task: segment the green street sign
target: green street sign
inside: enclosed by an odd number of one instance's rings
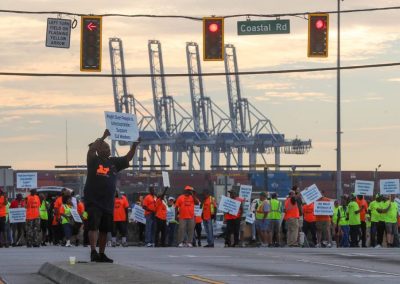
[[[266,20],[264,21],[237,21],[237,27],[238,35],[251,35],[272,34],[285,34],[290,33],[290,20]]]

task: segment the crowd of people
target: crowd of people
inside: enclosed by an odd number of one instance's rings
[[[84,201],[67,189],[63,189],[59,196],[53,197],[38,193],[33,188],[25,199],[20,193],[10,203],[5,192],[0,190],[0,247],[19,246],[38,247],[50,244],[70,247],[74,244],[79,245],[79,234],[83,231],[83,246],[91,245],[90,260],[94,262],[113,262],[105,253],[107,242],[112,246],[117,246],[117,235],[121,236],[121,246],[128,246],[129,203],[127,198],[116,190],[117,173],[129,167],[129,163],[133,158],[141,138],[134,142],[126,155],[119,157],[111,157],[110,147],[104,140],[112,134],[106,129],[101,137],[90,143],[87,155],[87,176],[84,192]],[[251,245],[266,247],[297,247],[301,245],[309,247],[383,247],[399,247],[399,226],[398,205],[394,196],[377,195],[368,202],[363,196],[343,195],[340,200],[335,200],[332,214],[316,215],[314,209],[314,203],[304,203],[299,189],[295,185],[286,197],[281,199],[274,193],[261,192],[254,200],[244,200],[234,189],[227,191],[232,202],[241,206],[234,211],[230,210],[224,214],[225,232],[225,247],[237,247]],[[202,246],[201,234],[203,226],[207,236],[207,243],[203,247],[214,248],[214,239],[213,225],[217,216],[217,201],[208,189],[197,193],[193,186],[187,185],[180,196],[170,196],[167,187],[156,196],[155,187],[149,187],[149,192],[131,206],[141,206],[144,213],[143,223],[135,221],[139,240],[143,238],[143,244],[147,247],[159,247],[170,246],[185,247]],[[9,220],[11,208],[26,208],[26,221],[17,223]],[[322,196],[319,201],[331,202],[329,198]],[[250,240],[246,242],[246,229],[248,235]]]
[[[240,198],[235,190],[229,190],[229,197],[242,203],[237,215],[224,214],[225,232],[225,247],[233,247],[251,245],[266,247],[279,247],[283,246],[294,247],[302,246],[311,247],[398,247],[400,219],[398,213],[398,205],[395,201],[395,196],[376,195],[369,203],[363,196],[343,195],[341,200],[335,200],[333,215],[314,215],[314,203],[304,204],[298,189],[293,188],[285,199],[278,199],[277,193],[260,192],[259,197],[252,200],[249,211],[255,215],[253,224],[244,215],[244,199]],[[214,224],[217,213],[217,202],[208,189],[203,190],[200,196],[192,186],[186,186],[180,196],[167,196],[168,188],[156,195],[154,186],[149,186],[149,193],[130,205],[127,196],[116,191],[114,200],[113,223],[112,231],[107,234],[108,245],[114,247],[120,245],[124,247],[128,246],[128,223],[134,222],[137,229],[132,231],[137,235],[135,239],[142,241],[142,245],[149,247],[164,247],[168,246],[187,247],[202,246],[202,230],[205,229],[206,241],[203,247],[214,247]],[[36,247],[49,245],[78,246],[81,238],[83,246],[89,246],[89,232],[88,215],[83,200],[65,187],[59,195],[48,199],[44,193],[39,194],[33,189],[25,199],[20,193],[10,202],[2,191],[0,195],[0,247],[19,246]],[[26,208],[26,223],[9,223],[8,208]],[[141,205],[145,212],[146,225],[129,218],[129,210]],[[75,222],[70,210],[75,210],[80,215],[82,222]],[[201,215],[196,217],[195,206],[201,207]],[[323,196],[318,201],[330,201],[328,197]],[[246,240],[245,227],[251,228]]]

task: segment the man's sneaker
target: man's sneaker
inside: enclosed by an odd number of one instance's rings
[[[99,260],[97,262],[109,263],[113,263],[113,260],[107,257],[104,253],[100,253],[99,256]]]
[[[328,243],[327,248],[331,248],[332,246],[332,244],[330,243]]]
[[[184,247],[184,245],[185,244],[181,243],[177,246],[180,247]]]
[[[128,243],[127,242],[123,242],[125,243],[122,243],[122,247],[128,247]]]
[[[321,248],[321,244],[318,244],[314,247],[318,248]]]
[[[209,244],[206,245],[202,247],[210,248],[215,246],[214,245],[214,244],[209,245]]]
[[[91,253],[90,258],[92,263],[93,262],[98,262],[99,260],[99,255],[96,250],[92,250]]]
[[[190,248],[194,246],[190,243],[189,243],[186,245]]]
[[[153,245],[151,243],[147,243],[146,247],[152,247]]]
[[[375,248],[381,248],[381,245],[376,245]]]

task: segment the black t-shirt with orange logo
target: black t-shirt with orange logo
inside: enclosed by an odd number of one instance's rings
[[[125,157],[111,157],[105,160],[95,157],[87,164],[87,178],[84,190],[85,206],[87,207],[96,206],[112,214],[114,207],[114,199],[116,187],[117,175],[118,172],[128,167],[130,165]]]

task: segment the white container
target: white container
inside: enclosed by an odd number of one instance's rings
[[[74,265],[76,262],[76,257],[75,256],[71,256],[70,255],[69,260],[70,265]]]

